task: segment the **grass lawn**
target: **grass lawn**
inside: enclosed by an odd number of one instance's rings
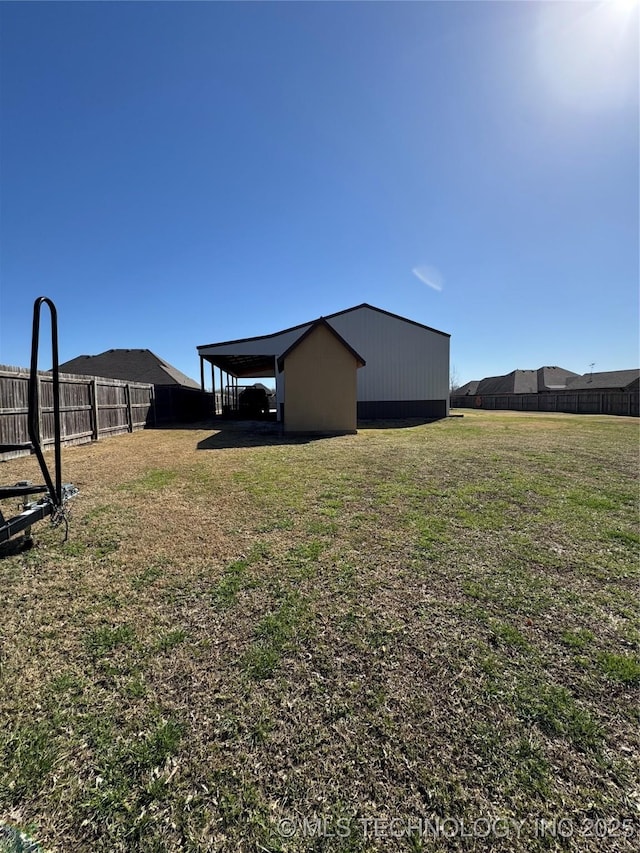
[[[638,697],[640,678],[638,600],[638,422],[623,418],[474,411],[436,424],[361,430],[357,435],[316,441],[249,440],[241,434],[198,429],[145,431],[63,451],[66,478],[79,486],[68,542],[45,522],[34,528],[38,548],[0,560],[0,823],[21,828],[49,851],[449,851],[636,850],[639,836]],[[34,458],[0,464],[0,482],[39,478]]]

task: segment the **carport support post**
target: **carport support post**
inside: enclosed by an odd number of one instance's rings
[[[280,414],[278,387],[278,359],[277,354],[274,358],[274,391],[275,397],[276,419],[277,423],[281,421]]]
[[[211,380],[212,384],[213,404],[213,412],[215,416],[217,413],[216,407],[215,386],[215,369],[213,363],[211,363]]]
[[[223,375],[222,368],[219,366],[220,387],[221,403],[221,414],[224,414],[224,396]]]
[[[202,356],[200,356],[200,373],[201,387],[201,391],[203,392],[205,391],[204,368],[204,360]]]

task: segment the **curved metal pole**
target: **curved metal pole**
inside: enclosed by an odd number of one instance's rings
[[[47,297],[40,296],[36,299],[34,305],[31,358],[29,386],[29,405],[28,428],[31,441],[52,500],[57,508],[62,505],[61,447],[58,341],[57,328],[57,313],[54,303]],[[43,303],[48,305],[51,317],[52,377],[54,432],[55,486],[53,482],[41,448],[41,438],[39,428],[39,417],[40,403],[38,389],[38,357],[40,318],[40,311]]]

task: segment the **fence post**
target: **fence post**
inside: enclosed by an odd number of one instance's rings
[[[128,425],[129,432],[133,432],[133,419],[132,415],[131,394],[130,384],[128,382],[125,386],[125,395],[127,407]]]
[[[99,441],[99,419],[98,396],[98,386],[97,379],[94,378],[89,386],[91,407],[92,416],[93,436],[95,441]]]

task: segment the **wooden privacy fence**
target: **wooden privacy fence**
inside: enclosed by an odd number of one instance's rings
[[[99,377],[60,374],[60,401],[62,444],[80,444],[107,436],[130,432],[154,424],[154,385]],[[0,366],[0,444],[28,443],[28,406],[29,372],[26,368]],[[52,374],[39,371],[38,376],[40,404],[39,425],[42,447],[52,444],[54,432]],[[22,455],[30,451],[16,451],[0,455],[0,460]]]
[[[453,392],[450,397],[450,406],[456,408],[463,407],[468,408],[571,413],[580,414],[606,414],[638,417],[640,413],[640,391],[616,391],[604,390],[602,391],[549,392],[534,394],[471,395],[458,396]]]

